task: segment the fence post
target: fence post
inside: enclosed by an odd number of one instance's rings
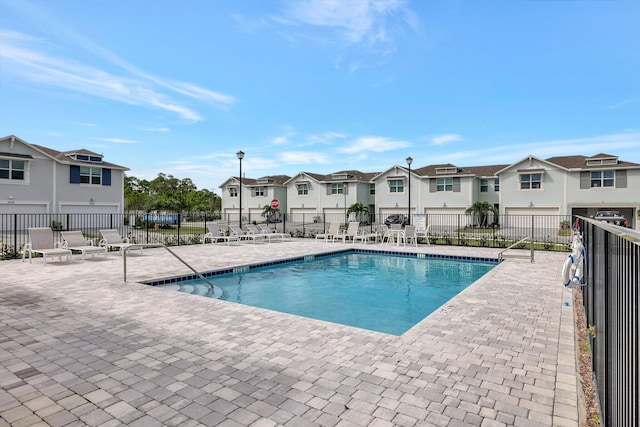
[[[535,227],[534,223],[535,219],[535,215],[532,215],[531,220],[531,229],[530,248],[530,252],[531,262],[534,262],[534,240],[535,242],[534,235],[534,231]]]
[[[13,226],[14,232],[14,246],[16,254],[18,253],[18,249],[17,230],[17,215],[19,214],[14,214],[14,228]]]

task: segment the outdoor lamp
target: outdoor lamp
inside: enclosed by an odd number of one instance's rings
[[[413,159],[410,157],[406,157],[406,161],[408,165],[408,207],[407,224],[411,224],[410,223],[411,206],[410,208],[411,201],[411,166]]]
[[[238,160],[239,158],[239,226],[242,227],[242,160],[244,157],[245,153],[243,151],[239,151],[236,153]]]

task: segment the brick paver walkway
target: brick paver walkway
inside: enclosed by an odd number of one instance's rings
[[[142,256],[131,254],[127,261],[128,283],[123,283],[123,259],[115,254],[81,263],[76,255],[72,264],[34,260],[32,264],[18,260],[0,262],[0,426],[198,426],[500,426],[578,426],[578,406],[572,307],[570,291],[564,290],[558,277],[565,254],[536,252],[536,263],[520,260],[505,261],[413,329],[398,337],[141,285],[134,282],[190,272],[164,249],[147,249]],[[285,243],[173,247],[174,251],[200,271],[326,251],[346,245],[295,239]],[[496,257],[498,250],[431,246],[400,250]]]

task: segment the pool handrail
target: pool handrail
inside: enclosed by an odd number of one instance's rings
[[[221,289],[217,287],[191,266],[174,252],[165,245],[160,243],[151,243],[149,244],[133,244],[123,249],[123,263],[124,283],[127,283],[127,266],[126,262],[128,250],[132,249],[151,248],[162,247],[165,249],[177,259],[186,266],[211,287],[215,298],[219,298],[223,295]]]

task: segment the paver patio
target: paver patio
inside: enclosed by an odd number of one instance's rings
[[[81,263],[77,254],[71,264],[35,259],[32,264],[18,260],[0,261],[0,426],[127,426],[277,426],[578,426],[578,399],[572,297],[559,282],[564,253],[536,252],[536,263],[508,259],[404,335],[394,336],[186,294],[135,283],[144,280],[192,273],[162,248],[127,256],[127,283],[123,283],[123,258],[114,253]],[[353,246],[297,239],[287,243],[183,246],[170,248],[199,271],[316,253]],[[428,246],[400,248],[368,244],[357,247],[496,258],[498,249]]]

